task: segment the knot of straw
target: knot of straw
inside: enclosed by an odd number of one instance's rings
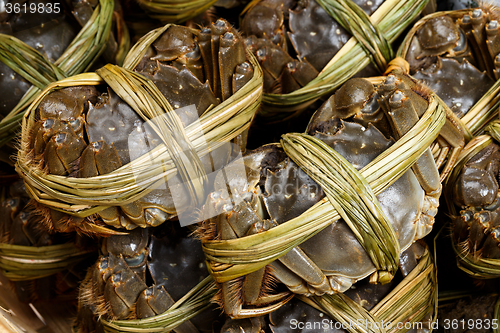
[[[129,69],[112,65],[108,65],[94,73],[81,74],[50,84],[31,104],[24,116],[21,149],[18,154],[16,169],[23,178],[32,197],[40,203],[57,210],[79,217],[87,217],[110,206],[117,206],[135,201],[161,185],[179,172],[184,179],[189,179],[189,190],[193,200],[204,200],[204,170],[198,157],[208,154],[210,149],[214,149],[233,139],[248,128],[261,102],[263,74],[253,54],[247,53],[248,59],[254,69],[254,76],[247,84],[219,105],[208,110],[200,116],[199,120],[183,128],[169,103],[152,82],[131,70],[143,56],[149,45],[169,27],[168,25],[151,32],[135,46],[125,60],[125,64]],[[52,91],[66,87],[84,85],[98,85],[106,83],[145,120],[160,118],[151,125],[163,142],[152,150],[109,174],[86,178],[77,178],[46,174],[41,170],[32,165],[27,157],[30,131],[35,123],[35,110],[42,99]]]
[[[287,94],[264,94],[262,116],[273,116],[277,113],[287,113],[296,112],[303,109],[324,95],[328,94],[340,87],[343,83],[353,76],[373,61],[381,71],[381,73],[385,71],[385,67],[380,67],[391,59],[392,51],[390,45],[419,14],[427,4],[428,0],[387,0],[369,17],[355,4],[350,0],[317,0],[320,5],[345,28],[354,35],[337,53],[323,69],[318,76],[302,88]],[[342,15],[336,13],[340,11]]]
[[[0,123],[0,146],[10,141],[17,133],[19,122],[27,108],[48,84],[55,82],[67,77],[86,71],[103,51],[106,46],[111,30],[114,2],[113,0],[99,0],[99,5],[95,8],[92,16],[62,55],[53,64],[43,55],[23,42],[11,36],[0,34],[0,60],[33,85],[16,106]]]
[[[206,196],[205,191],[208,181],[204,167],[179,118],[172,107],[153,82],[132,71],[112,65],[108,65],[96,71],[107,83],[144,121],[148,122],[167,148],[170,157],[188,190],[192,203],[197,206],[204,202]],[[136,181],[139,185],[144,182],[149,182],[146,189],[152,184],[141,174]]]
[[[330,203],[347,224],[365,250],[372,261],[378,272],[378,280],[384,282],[390,281],[397,271],[400,251],[399,243],[395,232],[383,211],[375,195],[365,179],[346,159],[322,141],[306,134],[286,134],[281,141],[282,146],[286,154],[323,189]]]
[[[257,234],[230,240],[214,240],[203,243],[203,249],[207,258],[211,261],[209,269],[216,282],[225,282],[252,272],[275,260],[314,235],[333,222],[341,218],[341,214],[328,199],[323,199],[298,217],[281,224],[267,231]],[[442,105],[436,101],[435,95],[431,93],[427,110],[414,127],[403,136],[393,145],[383,152],[356,174],[351,170],[353,175],[364,180],[371,190],[369,196],[378,195],[406,172],[431,144],[437,137],[446,119],[446,113]],[[382,272],[377,278],[384,280],[390,278],[390,274],[383,273],[393,271],[393,254],[397,247],[391,249],[382,243],[388,240],[374,240],[371,234],[368,239],[363,239],[362,243],[373,245],[371,257],[375,259]],[[303,147],[299,148],[292,139],[308,140],[311,138],[303,134],[289,134],[283,136],[282,144],[289,152],[292,148],[304,152],[307,157],[303,162],[307,164],[312,153]],[[321,184],[326,193],[335,191],[331,184]],[[374,226],[387,234],[392,238],[390,230],[385,227]],[[357,229],[362,229],[368,225],[360,223]],[[355,187],[352,187],[356,195],[360,195]],[[367,229],[362,231],[366,236],[369,232]],[[371,204],[362,199],[368,207]],[[352,183],[353,179],[343,181]]]

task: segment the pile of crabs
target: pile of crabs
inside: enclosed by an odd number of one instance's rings
[[[96,59],[91,72],[46,85],[25,107],[18,142],[2,144],[15,149],[15,162],[2,157],[0,224],[0,267],[22,302],[40,302],[66,295],[77,313],[70,329],[74,332],[292,332],[369,331],[385,321],[384,331],[432,330],[442,326],[439,309],[437,285],[451,279],[452,308],[464,295],[473,299],[475,293],[497,293],[500,264],[500,135],[497,127],[500,68],[500,9],[492,5],[435,13],[431,1],[397,1],[255,0],[251,1],[218,1],[206,12],[180,25],[156,22],[161,13],[143,12],[138,3],[124,1],[119,13],[136,34],[142,26],[156,28],[140,39],[132,33],[135,44],[120,65],[100,66],[111,57]],[[29,45],[40,35],[55,45],[49,51],[64,49],[73,34],[59,28],[72,23],[70,16],[48,16],[39,28],[25,16],[2,11],[0,29]],[[15,263],[54,263],[53,248],[71,243],[82,256],[72,265],[31,275],[1,262],[28,248],[39,248],[44,257],[19,257]],[[2,68],[0,85],[5,86],[0,131],[24,93],[29,94],[31,81],[0,55]],[[403,17],[410,30],[391,45],[383,32],[382,13]],[[383,40],[374,44],[348,23],[353,14]],[[82,26],[88,21],[98,1],[81,1],[74,5]],[[354,66],[345,55],[359,56],[365,64],[357,73],[330,75],[332,69]],[[480,313],[483,324],[495,322],[493,306]],[[279,99],[290,100],[291,110],[274,102]],[[446,260],[445,273],[435,273]],[[410,3],[415,20],[407,18]],[[60,53],[43,55],[53,61]],[[137,20],[149,14],[148,23]]]

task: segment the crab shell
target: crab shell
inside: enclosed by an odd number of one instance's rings
[[[277,310],[269,314],[269,319],[271,332],[276,333],[282,333],[289,332],[291,323],[301,327],[299,332],[317,332],[319,328],[323,332],[346,332],[348,327],[344,326],[328,317],[317,309],[295,298]],[[372,309],[395,288],[400,280],[405,277],[415,268],[425,249],[425,247],[417,242],[413,244],[410,248],[402,253],[400,264],[401,274],[398,274],[397,278],[386,284],[373,284],[366,280],[358,282],[354,287],[343,293],[349,298],[368,311]]]
[[[0,29],[0,33],[11,35],[17,38],[46,56],[52,63],[60,57],[66,48],[77,34],[78,30],[67,16],[62,13],[30,13],[28,9],[27,13],[13,14],[4,14],[8,17],[2,17],[2,26]],[[0,114],[7,115],[16,105],[31,85],[28,81],[15,72],[2,62],[0,62],[0,87],[2,87],[0,94]],[[53,5],[53,2],[47,1],[40,1],[41,4]],[[27,3],[28,8],[31,4]],[[59,2],[59,6],[63,5]]]
[[[99,0],[81,1],[75,1],[71,3],[69,8],[61,1],[32,1],[25,0],[17,2],[24,8],[28,8],[27,12],[23,10],[7,13],[4,7],[2,14],[0,32],[17,38],[40,53],[53,63],[62,55],[73,40],[94,14],[94,10],[99,4]],[[0,106],[0,114],[7,115],[17,104],[26,92],[32,85],[19,74],[15,72],[6,64],[0,61],[0,84],[2,88],[0,94],[1,101]],[[115,2],[112,15],[113,25],[117,27],[115,33],[110,33],[102,57],[105,62],[118,63],[122,61],[118,55],[128,49],[128,32],[123,19],[119,2]],[[40,7],[35,11],[29,10],[33,5],[44,6],[43,12]],[[56,12],[55,6],[59,6],[60,10]],[[96,59],[99,54],[93,56]]]
[[[483,96],[499,77],[500,55],[500,39],[498,18],[494,7],[481,6],[475,9],[448,12],[444,14],[422,19],[421,23],[411,39],[405,57],[410,65],[410,72],[414,78],[424,81],[451,109],[461,119],[478,100]]]

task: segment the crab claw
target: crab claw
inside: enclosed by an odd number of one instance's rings
[[[82,153],[78,175],[81,178],[93,177],[95,176],[109,173],[121,167],[121,163],[119,157],[113,144],[109,145],[104,141],[97,141],[88,145]]]
[[[232,94],[232,78],[237,66],[246,60],[245,48],[239,37],[234,33],[228,30],[220,39],[220,47],[218,55],[221,90],[222,98],[223,101],[229,98]]]
[[[86,147],[86,144],[83,139],[76,134],[72,128],[70,128],[64,132],[59,132],[52,137],[47,144],[44,153],[44,160],[48,166],[50,173],[58,175],[67,175],[72,173],[77,167],[76,163],[82,153]]]
[[[154,285],[146,289],[141,292],[137,300],[136,308],[137,318],[140,319],[151,317],[162,313],[168,310],[174,303],[173,299],[172,299],[163,286],[159,287]]]
[[[109,302],[112,315],[118,319],[126,319],[132,314],[132,308],[143,290],[147,288],[147,285],[127,266],[121,270],[112,274],[107,281],[104,290],[104,296]]]
[[[393,75],[389,75],[384,83],[381,84],[378,90],[379,98],[379,103],[390,121],[393,128],[396,139],[400,138],[405,134],[418,122],[419,118],[425,111],[427,107],[427,102],[420,96],[411,90],[405,82],[397,78]],[[430,148],[428,148],[415,163],[412,167],[422,187],[426,193],[433,193],[441,190],[441,186],[440,177]]]
[[[250,81],[253,76],[254,70],[253,72],[253,67],[251,66],[249,62],[245,61],[237,66],[233,75],[233,81],[232,85],[233,89],[233,94],[235,93],[243,87],[246,83]]]

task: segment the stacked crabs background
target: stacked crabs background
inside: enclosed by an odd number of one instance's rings
[[[0,187],[0,332],[352,332],[461,331],[487,332],[500,330],[500,247],[500,119],[500,10],[493,2],[406,0],[185,0],[84,0],[80,1],[0,0]]]

